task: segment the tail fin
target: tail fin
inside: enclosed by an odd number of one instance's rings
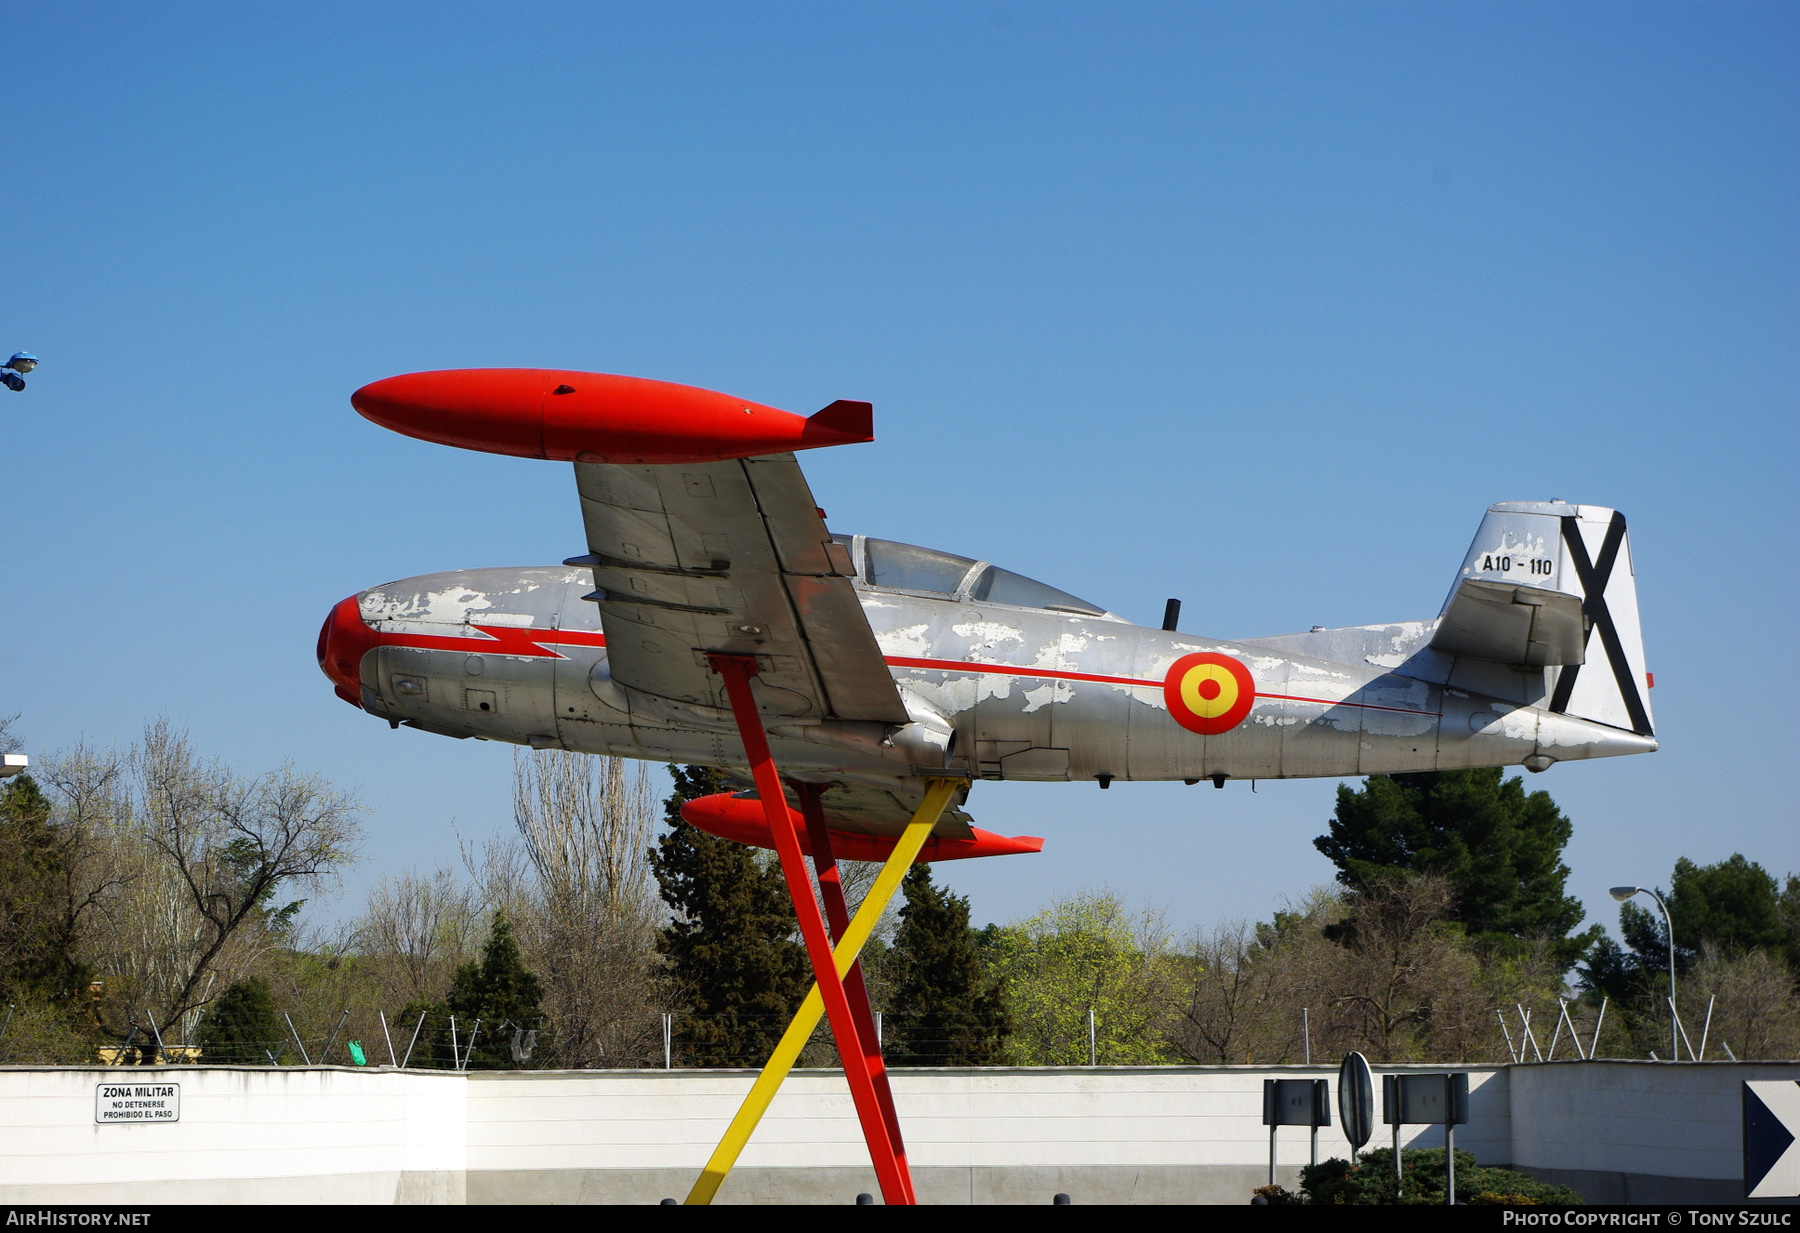
[[[1490,506],[1438,622],[1431,646],[1445,653],[1546,669],[1547,708],[1647,736],[1654,735],[1632,560],[1624,515],[1608,508],[1551,502],[1506,502]]]

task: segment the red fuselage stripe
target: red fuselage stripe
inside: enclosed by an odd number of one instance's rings
[[[1146,687],[1162,688],[1162,682],[1112,676],[1053,670],[946,660],[889,656],[884,659],[890,666],[934,670],[997,675],[1024,676]]]
[[[1165,683],[1161,681],[1062,671],[922,658],[886,657],[889,666],[955,672],[1032,677],[1123,685],[1132,687],[1162,689]],[[1432,712],[1362,703],[1259,692],[1255,695],[1260,698],[1301,702],[1325,706],[1346,706],[1407,714],[1436,715]]]
[[[606,647],[604,634],[581,631],[548,630],[475,624],[470,626],[484,636],[478,637],[400,633],[379,635],[382,645],[438,650],[493,653],[534,658],[567,658],[549,648],[555,646]],[[1163,681],[1056,670],[915,657],[887,656],[884,661],[892,667],[925,670],[1088,682],[1156,689],[1163,689]],[[1258,698],[1420,715],[1433,715],[1437,712],[1357,702],[1258,692]]]
[[[438,635],[403,633],[379,633],[381,645],[425,649],[470,652],[488,652],[523,657],[567,658],[547,647],[559,645],[591,647],[605,647],[605,635],[582,631],[536,630],[515,627],[472,624],[484,637]]]

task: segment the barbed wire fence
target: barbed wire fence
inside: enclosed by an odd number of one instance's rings
[[[557,1046],[562,1034],[556,1019],[544,1015],[532,1023],[492,1022],[431,1009],[406,1015],[346,1008],[323,1018],[308,1019],[294,1011],[280,1011],[266,1039],[204,1044],[204,1015],[185,1022],[179,1035],[165,1032],[147,1012],[132,1016],[124,1036],[92,1048],[91,1056],[77,1060],[8,1033],[12,1019],[0,1009],[0,1065],[102,1064],[119,1065],[341,1066],[419,1070],[460,1070],[493,1068],[648,1069],[761,1068],[792,1017],[778,1014],[703,1016],[681,1011],[653,1013],[613,1035],[632,1043],[579,1067],[562,1066]],[[899,1031],[910,1065],[956,1064],[964,1039],[948,1029],[935,1029],[933,1015],[876,1012],[877,1033],[892,1054]],[[828,1024],[820,1023],[800,1055],[801,1067],[837,1068],[841,1063]]]
[[[84,1046],[79,1058],[21,1030],[16,1006],[0,1007],[0,1065],[220,1065],[261,1067],[340,1066],[420,1070],[519,1069],[680,1069],[761,1068],[791,1019],[776,1013],[705,1016],[683,1011],[654,1012],[606,1026],[612,1050],[587,1044],[583,1060],[572,1063],[564,1053],[565,1028],[552,1016],[540,1016],[528,1024],[460,1017],[441,1010],[398,1012],[349,1008],[314,1019],[285,1010],[266,1040],[203,1044],[205,1014],[184,1016],[179,1028],[159,1024],[147,1010],[130,1017],[124,1035],[109,1043]],[[1493,1008],[1501,1033],[1503,1064],[1600,1058],[1610,1003],[1560,999],[1549,1007],[1519,1004]],[[969,1065],[968,1046],[970,1025],[948,1026],[932,1014],[890,1010],[874,1013],[877,1036],[892,1066]],[[1736,1053],[1714,1030],[1710,997],[1697,1034],[1681,1022],[1685,1060],[1736,1060]],[[800,1055],[800,1067],[837,1068],[840,1061],[828,1023],[820,1022]],[[1091,1011],[1082,1018],[1078,1054],[1086,1065],[1106,1065],[1103,1025]],[[1318,1056],[1308,1012],[1302,1010],[1300,1030],[1306,1063]]]

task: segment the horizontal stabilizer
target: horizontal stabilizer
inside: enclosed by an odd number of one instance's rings
[[[1584,663],[1585,635],[1581,597],[1537,587],[1467,578],[1461,581],[1451,597],[1429,645],[1439,652],[1515,666],[1532,668]]]
[[[838,400],[807,418],[803,438],[805,446],[860,443],[873,442],[872,404],[864,401]]]

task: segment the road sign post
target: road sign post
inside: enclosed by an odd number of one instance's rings
[[[1446,1204],[1455,1204],[1454,1145],[1454,1126],[1468,1123],[1468,1072],[1383,1076],[1383,1120],[1393,1127],[1393,1148],[1397,1182],[1403,1186],[1402,1154],[1400,1133],[1402,1125],[1441,1124],[1445,1129],[1446,1157]]]
[[[1277,1147],[1277,1127],[1284,1125],[1308,1126],[1311,1131],[1311,1164],[1317,1165],[1317,1134],[1319,1126],[1330,1126],[1328,1081],[1324,1080],[1295,1079],[1291,1080],[1267,1079],[1264,1083],[1263,1121],[1270,1129],[1269,1185],[1276,1185]]]

